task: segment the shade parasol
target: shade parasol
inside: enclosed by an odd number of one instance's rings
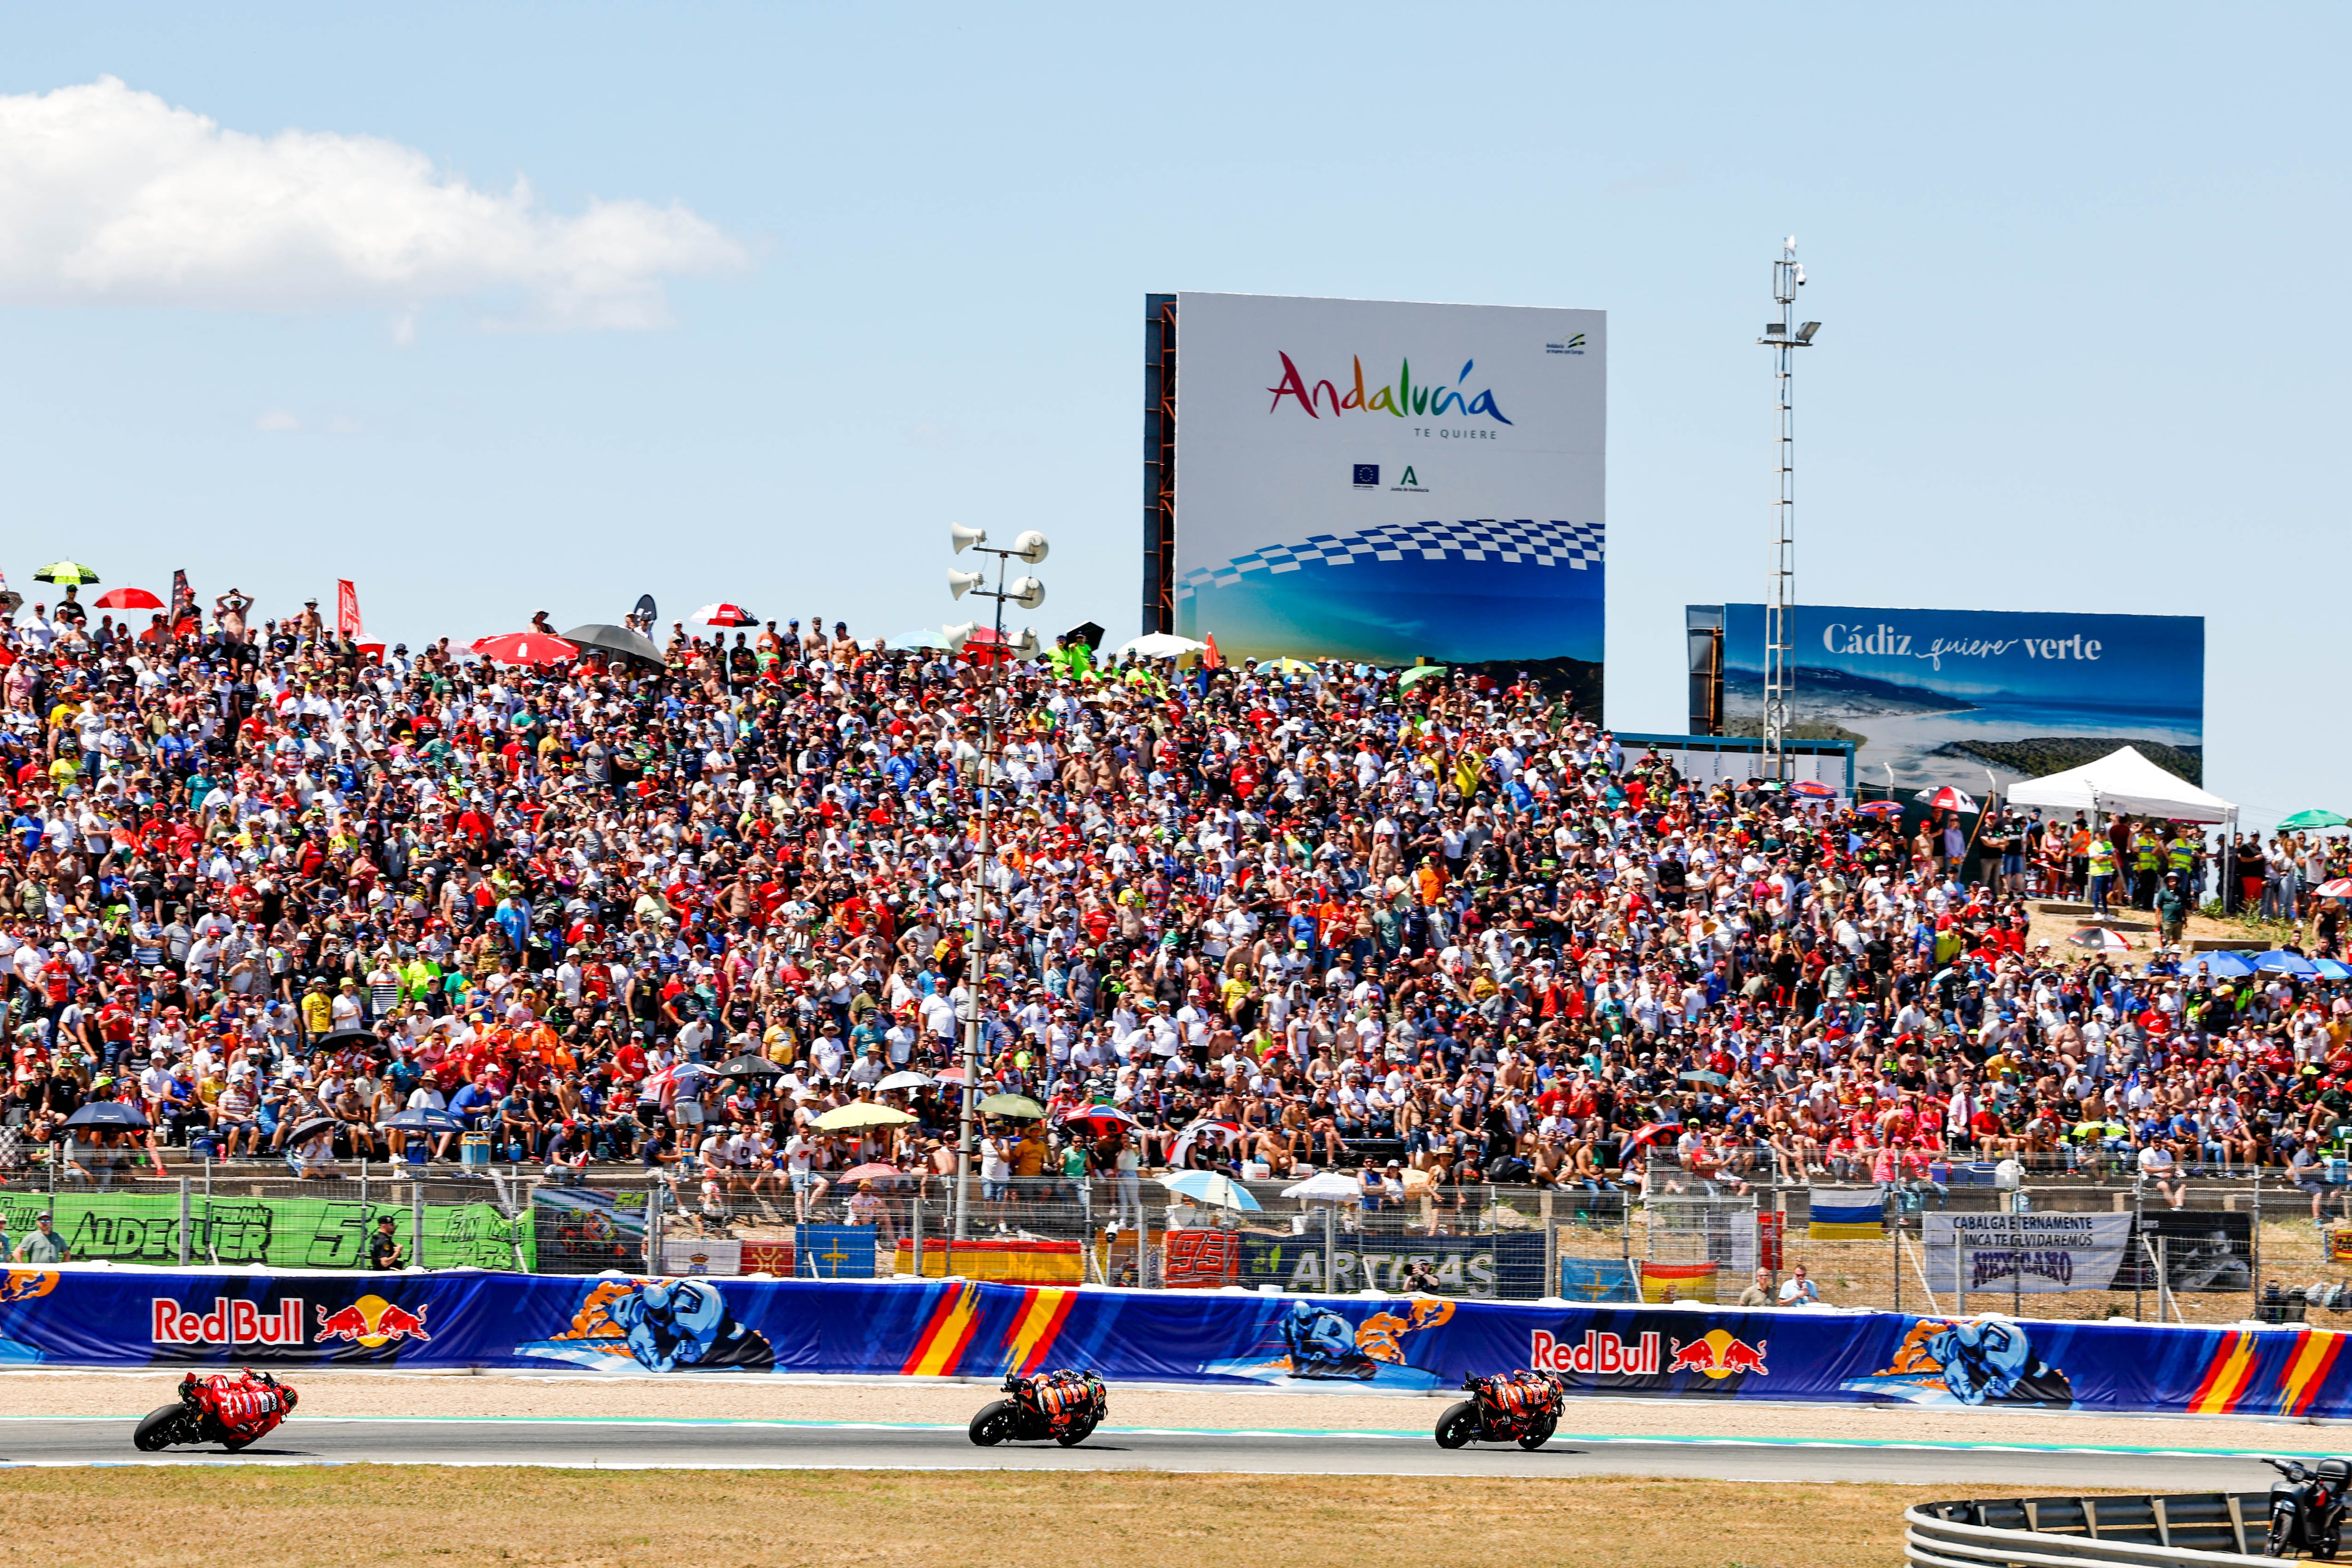
[[[887,1179],[895,1177],[901,1173],[896,1166],[884,1162],[870,1162],[843,1172],[839,1179],[843,1181],[856,1181]]]
[[[1837,793],[1832,786],[1815,780],[1800,780],[1790,786],[1790,793],[1804,797],[1817,799],[1833,798]]]
[[[163,601],[148,591],[132,586],[112,590],[94,600],[95,606],[101,609],[114,610],[159,609],[163,607]]]
[[[1882,817],[1900,816],[1903,808],[1899,803],[1887,800],[1879,800],[1861,804],[1854,808],[1858,814]]]
[[[688,618],[708,625],[730,627],[740,627],[757,625],[760,618],[753,613],[731,603],[720,602],[701,606]]]
[[[1974,799],[1963,791],[1951,786],[1945,786],[1939,789],[1920,791],[1914,798],[1936,810],[1947,810],[1966,813],[1978,811],[1979,807]]]
[[[375,1123],[379,1129],[388,1130],[435,1132],[457,1132],[465,1130],[465,1124],[460,1119],[446,1111],[425,1108],[414,1108],[398,1110]]]
[[[2119,933],[2105,928],[2094,926],[2078,929],[2066,939],[2070,945],[2095,952],[2119,952],[2130,951],[2129,940]]]
[[[102,580],[95,571],[79,563],[67,560],[50,563],[37,570],[34,574],[35,580],[55,584],[61,586],[97,584]]]
[[[539,633],[528,632],[493,636],[476,640],[471,650],[498,663],[520,666],[535,666],[568,663],[576,658],[580,648],[572,641]]]
[[[777,1079],[786,1076],[786,1069],[761,1057],[746,1053],[725,1061],[712,1073],[716,1078],[738,1079]]]
[[[977,1109],[985,1115],[1018,1119],[1041,1119],[1045,1115],[1045,1108],[1034,1100],[1019,1094],[1003,1093],[988,1097],[980,1102]]]
[[[1409,688],[1423,680],[1446,673],[1449,668],[1443,665],[1421,665],[1407,668],[1398,678],[1398,686],[1401,690]]]
[[[1362,1190],[1360,1180],[1334,1172],[1323,1172],[1282,1191],[1282,1197],[1305,1201],[1320,1200],[1350,1200],[1361,1197]]]
[[[2314,808],[2298,812],[2280,822],[2277,826],[2280,831],[2302,831],[2347,826],[2347,817],[2324,809]],[[106,602],[102,599],[99,602],[102,605]]]
[[[2257,971],[2280,973],[2304,978],[2315,977],[2319,973],[2315,965],[2303,955],[2284,950],[2271,950],[2257,955],[2252,962]]]
[[[859,1101],[837,1107],[817,1118],[815,1124],[819,1130],[827,1131],[849,1130],[869,1126],[898,1125],[913,1121],[917,1119],[908,1112],[875,1103]]]
[[[1249,1192],[1221,1173],[1198,1171],[1186,1171],[1163,1175],[1159,1178],[1164,1188],[1196,1201],[1235,1210],[1259,1211],[1263,1206]]]
[[[875,1087],[879,1091],[908,1090],[921,1089],[932,1082],[929,1076],[919,1071],[902,1070],[889,1075],[878,1081]]]

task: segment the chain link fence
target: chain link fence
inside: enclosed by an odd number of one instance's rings
[[[1283,1196],[1286,1184],[1213,1177],[1190,1198],[1151,1175],[975,1181],[961,1197],[952,1174],[730,1173],[546,1173],[531,1167],[344,1163],[336,1176],[299,1179],[270,1164],[202,1163],[184,1176],[158,1176],[148,1163],[91,1162],[22,1172],[0,1184],[0,1221],[13,1251],[45,1213],[73,1258],[187,1267],[363,1268],[386,1235],[402,1262],[565,1274],[764,1274],[781,1278],[958,1278],[1034,1283],[1392,1294],[1603,1303],[1816,1300],[1827,1305],[1942,1314],[2000,1310],[2031,1317],[2211,1323],[2256,1320],[2352,1327],[2352,1188],[2272,1171],[2179,1179],[2074,1173],[2050,1180],[1988,1165],[1937,1165],[1881,1184],[1794,1183],[1765,1170],[1736,1182],[1655,1164],[1643,1179],[1537,1189],[1328,1176],[1300,1197]]]

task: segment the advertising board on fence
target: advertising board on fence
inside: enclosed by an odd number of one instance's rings
[[[404,1252],[409,1247],[412,1206],[408,1202],[372,1203],[337,1199],[194,1196],[189,1201],[189,1259],[224,1266],[258,1265],[284,1268],[359,1268],[365,1262],[366,1237],[379,1217],[392,1217]],[[57,1232],[75,1259],[169,1265],[180,1258],[180,1197],[176,1194],[0,1192],[0,1224],[11,1250],[44,1212],[54,1214]],[[499,1269],[533,1267],[537,1237],[531,1220],[509,1221],[491,1204],[425,1205],[421,1261],[427,1268],[477,1267]]]
[[[2032,1294],[2109,1289],[2122,1264],[2134,1219],[2128,1214],[2001,1213],[1963,1214],[1945,1212],[1924,1215],[1925,1277],[1933,1289]]]
[[[1606,317],[1602,311],[1186,292],[1178,296],[1174,629],[1191,637],[1214,634],[1224,656],[1328,655],[1399,665],[1424,655],[1443,662],[1544,661],[1597,701],[1602,653]]]
[[[2215,1328],[1699,1306],[1560,1305],[1396,1295],[1301,1297],[1236,1291],[1136,1291],[948,1280],[895,1281],[439,1274],[266,1274],[63,1267],[0,1275],[0,1364],[171,1369],[248,1363],[281,1372],[322,1366],[545,1371],[559,1366],[613,1372],[998,1376],[1059,1365],[1088,1365],[1111,1380],[1400,1393],[1457,1386],[1465,1376],[1537,1365],[1560,1373],[1571,1393],[1690,1399],[1754,1399],[2342,1418],[2352,1416],[2352,1337],[2295,1326]]]
[[[1271,1285],[1287,1292],[1410,1290],[1416,1268],[1425,1270],[1437,1291],[1476,1298],[1534,1299],[1545,1294],[1543,1237],[1537,1233],[1507,1232],[1483,1236],[1424,1237],[1395,1236],[1377,1239],[1350,1233],[1333,1238],[1329,1247],[1316,1230],[1286,1237],[1213,1230],[1179,1230],[1167,1233],[1162,1264],[1164,1283],[1177,1289]]]

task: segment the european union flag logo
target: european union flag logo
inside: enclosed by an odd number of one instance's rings
[[[1380,467],[1376,464],[1355,464],[1353,468],[1353,484],[1358,487],[1377,487],[1380,482]]]

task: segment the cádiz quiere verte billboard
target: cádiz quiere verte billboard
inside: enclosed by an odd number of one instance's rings
[[[1910,788],[1949,784],[1982,791],[1988,770],[2003,784],[2071,768],[2127,744],[2192,784],[2201,784],[2204,634],[2202,617],[1801,605],[1795,612],[1793,719],[1800,736],[1855,741],[1857,784]],[[1722,605],[1724,729],[1751,734],[1760,727],[1765,659],[1762,605]]]
[[[1226,656],[1347,657],[1382,664],[1518,660],[1578,672],[1597,702],[1604,624],[1605,313],[1599,311],[1183,292],[1177,296],[1174,624],[1183,636],[1215,636]]]

